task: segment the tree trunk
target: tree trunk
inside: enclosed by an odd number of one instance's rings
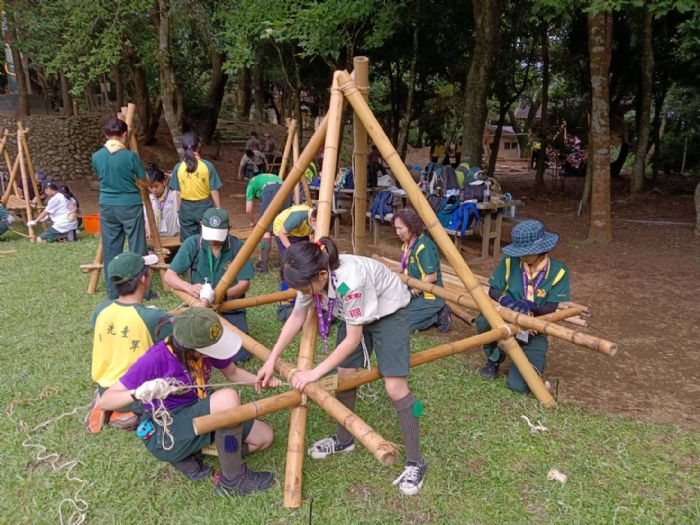
[[[199,134],[204,142],[210,142],[215,132],[228,78],[227,74],[223,71],[223,66],[225,58],[223,54],[219,53],[214,49],[210,49],[210,58],[212,66],[212,76],[206,98],[204,114],[201,116],[199,126]]]
[[[125,94],[123,78],[120,64],[114,64],[112,67],[112,76],[115,87],[115,104],[118,109],[126,105],[126,98]]]
[[[250,70],[246,68],[238,72],[237,85],[237,113],[239,121],[247,122],[250,117],[251,102],[250,93],[251,84],[250,77]]]
[[[493,177],[494,176],[496,164],[500,146],[500,140],[502,136],[502,132],[503,126],[508,109],[508,107],[505,107],[501,101],[499,109],[499,118],[495,132],[489,160],[488,171],[488,177]]]
[[[263,74],[262,63],[262,50],[260,46],[256,50],[256,61],[252,68],[254,100],[254,120],[257,122],[263,122],[264,112]]]
[[[413,113],[413,108],[416,79],[417,61],[419,46],[419,27],[420,5],[420,0],[416,0],[413,30],[412,52],[410,68],[410,75],[409,84],[404,121],[405,123],[400,134],[399,145],[400,159],[405,160]]]
[[[493,58],[496,54],[500,32],[499,20],[501,11],[501,0],[472,0],[476,36],[472,59],[468,71],[465,89],[465,106],[463,122],[463,159],[473,166],[482,166],[482,143],[487,114],[487,101],[494,62]]]
[[[63,116],[68,117],[73,116],[73,103],[72,96],[70,92],[70,85],[64,71],[60,71],[60,78],[62,98],[62,112]]]
[[[177,82],[170,52],[170,21],[169,6],[167,0],[158,0],[158,10],[154,17],[159,37],[159,57],[162,110],[169,128],[174,145],[180,158],[185,158],[181,143],[182,131],[182,114],[183,106],[182,95]]]
[[[29,116],[30,110],[28,95],[27,79],[25,75],[25,71],[23,66],[20,51],[13,45],[11,45],[11,52],[16,78],[17,88],[19,97],[19,101],[17,109],[16,116],[21,117]]]
[[[540,123],[540,143],[541,145],[537,160],[535,180],[534,188],[537,194],[545,191],[545,184],[544,175],[546,167],[546,158],[548,143],[548,102],[549,80],[549,47],[548,26],[547,22],[542,22],[542,105]]]
[[[152,111],[146,75],[146,72],[141,63],[140,59],[133,48],[129,46],[125,49],[125,55],[129,64],[130,74],[134,98],[137,107],[136,132],[139,143],[145,144],[152,143],[157,126],[154,128],[152,120]],[[117,107],[123,107],[123,103]]]
[[[521,159],[528,146],[527,141],[528,143],[527,136],[523,134],[518,121],[516,117],[515,118],[515,113],[511,106],[508,111],[508,115],[511,127],[512,127],[518,141],[521,153]]]
[[[588,42],[591,83],[591,128],[588,161],[591,165],[591,217],[588,238],[592,240],[608,240],[612,239],[610,184],[610,134],[609,111],[609,73],[612,44],[612,15],[601,11],[597,13],[588,12]]]
[[[654,60],[652,44],[652,28],[653,16],[647,3],[645,7],[643,27],[643,44],[641,62],[641,92],[638,117],[638,137],[635,160],[630,189],[631,193],[637,193],[643,190],[645,179],[645,170],[647,149],[650,133],[650,119],[652,96]]]

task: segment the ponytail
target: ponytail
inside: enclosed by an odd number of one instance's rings
[[[330,237],[321,237],[318,242],[311,242],[307,241],[292,244],[286,251],[281,261],[281,272],[282,280],[292,287],[297,288],[308,286],[318,275],[323,270],[336,270],[340,264],[337,247]]]
[[[184,152],[185,161],[188,172],[192,173],[197,169],[198,160],[195,154],[198,150],[200,146],[200,138],[193,132],[188,132],[182,135],[182,145]]]

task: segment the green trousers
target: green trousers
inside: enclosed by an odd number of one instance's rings
[[[445,305],[444,299],[436,297],[434,300],[427,300],[423,294],[412,298],[409,307],[410,331],[425,330],[437,324],[438,314]]]
[[[124,242],[127,237],[129,251],[143,255],[147,254],[144,214],[142,205],[130,206],[120,206],[100,205],[100,230],[103,253],[103,263],[107,294],[109,299],[116,299],[118,295],[111,283],[109,277],[108,266],[112,259],[124,251]]]
[[[210,198],[198,201],[192,201],[182,200],[179,211],[180,237],[181,242],[190,237],[199,234],[201,229],[201,222],[204,212],[208,209],[214,207],[213,200]]]
[[[516,339],[520,345],[529,361],[540,374],[543,373],[546,363],[546,356],[548,345],[548,340],[545,334],[530,335],[529,341],[525,343]],[[512,390],[522,393],[528,393],[530,390],[520,372],[515,365],[511,365],[507,380],[507,386]],[[505,353],[500,348],[496,342],[484,345],[483,349],[486,356],[490,361],[501,363],[505,358]],[[483,333],[490,330],[490,325],[481,314],[476,319],[476,326],[478,333]]]

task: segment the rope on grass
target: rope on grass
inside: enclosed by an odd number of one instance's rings
[[[37,463],[47,463],[55,473],[65,469],[65,477],[70,482],[80,483],[72,497],[63,498],[58,505],[59,520],[62,525],[80,525],[84,523],[89,506],[88,502],[79,495],[87,485],[87,481],[80,478],[72,473],[73,469],[80,463],[76,460],[70,460],[60,463],[61,456],[57,453],[48,453],[47,448],[39,443],[31,442],[31,434],[48,427],[66,417],[72,416],[89,407],[85,405],[76,407],[70,411],[49,419],[29,430],[27,424],[22,420],[17,421],[18,429],[27,435],[21,444],[23,448],[36,449],[35,456]],[[16,406],[35,403],[58,394],[60,389],[54,387],[47,387],[36,397],[28,399],[21,399],[18,395],[9,403],[6,409],[6,416],[14,422],[13,414]],[[71,507],[72,511],[66,520],[65,516],[67,511],[65,506]]]

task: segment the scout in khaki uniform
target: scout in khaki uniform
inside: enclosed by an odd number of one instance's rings
[[[282,273],[284,280],[298,291],[294,310],[284,326],[270,356],[256,376],[264,387],[272,377],[275,361],[302,328],[309,308],[315,308],[319,321],[319,334],[326,347],[333,316],[339,316],[344,323],[339,327],[335,349],[312,370],[297,370],[291,374],[290,381],[301,392],[308,383],[315,381],[337,368],[342,376],[369,364],[369,352],[376,351],[380,372],[384,377],[386,391],[396,410],[406,451],[406,461],[404,471],[394,482],[405,495],[416,495],[423,483],[427,465],[420,452],[419,419],[424,407],[410,392],[408,382],[410,345],[409,317],[408,306],[412,295],[398,277],[385,266],[370,258],[351,255],[338,255],[337,249],[331,238],[323,237],[318,243],[300,242],[292,245],[287,251],[282,261]],[[336,434],[315,443],[308,451],[313,459],[323,459],[332,454],[349,452],[354,449],[353,437],[343,426],[338,425]],[[357,389],[337,393],[337,399],[352,411],[354,408]]]
[[[536,220],[527,220],[515,226],[512,231],[512,243],[504,248],[505,255],[489,279],[490,289],[488,294],[502,306],[528,315],[537,316],[555,312],[560,302],[569,300],[569,272],[566,265],[549,257],[548,253],[557,243],[558,235],[545,231],[543,224]],[[533,332],[520,331],[516,337],[529,361],[540,374],[544,372],[548,343],[546,335]],[[496,342],[483,346],[488,361],[481,371],[481,376],[486,379],[495,379],[498,375],[500,365],[506,357]],[[507,381],[508,388],[521,393],[528,393],[529,389],[517,367],[511,366]],[[489,330],[490,326],[481,314],[476,320],[477,331],[481,333]]]
[[[129,250],[137,254],[146,255],[147,249],[141,194],[136,181],[145,178],[145,171],[137,155],[126,148],[128,129],[125,122],[114,117],[104,126],[104,133],[107,139],[106,144],[92,155],[92,167],[100,182],[99,204],[100,208],[100,231],[104,262],[106,290],[109,299],[117,299],[117,293],[111,282],[108,267],[113,258],[124,250],[124,241],[127,237]]]
[[[109,264],[110,277],[118,295],[117,300],[108,300],[97,306],[89,322],[93,329],[92,380],[98,384],[98,391],[88,412],[86,427],[89,431],[95,433],[100,431],[106,420],[110,426],[121,427],[129,427],[135,424],[138,418],[131,412],[140,410],[141,406],[131,406],[124,412],[117,412],[110,414],[96,408],[95,403],[101,394],[118,380],[140,356],[144,354],[159,338],[156,329],[159,322],[169,317],[168,312],[155,308],[147,308],[143,306],[144,295],[150,287],[150,270],[148,265],[158,263],[157,255],[142,256],[131,252],[123,252],[115,257]],[[160,338],[168,334],[168,330],[161,332]]]
[[[213,302],[213,295],[207,294],[206,289],[215,288],[224,273],[243,245],[241,240],[229,234],[229,217],[226,210],[211,208],[204,213],[201,225],[201,234],[186,239],[169,265],[164,277],[165,282],[176,290],[184,291],[196,298]],[[251,261],[248,259],[226,294],[225,300],[244,297],[254,273]],[[222,312],[221,315],[244,333],[249,333],[245,308],[228,312]],[[249,360],[250,354],[242,348],[235,357],[235,361]],[[179,276],[190,273],[189,282]]]
[[[403,241],[402,254],[402,271],[410,277],[434,284],[443,287],[439,256],[437,248],[433,241],[424,234],[425,227],[416,210],[406,208],[398,211],[394,216],[393,223],[398,237]],[[412,298],[409,308],[411,331],[424,330],[434,326],[441,332],[448,332],[451,326],[451,312],[449,307],[443,299],[432,294],[411,289]]]
[[[175,165],[169,185],[170,189],[177,191],[179,211],[180,233],[180,240],[184,242],[189,237],[198,234],[201,220],[203,215],[206,210],[213,207],[220,208],[220,199],[219,190],[223,185],[217,171],[212,163],[200,158],[201,144],[199,138],[195,133],[189,132],[182,135],[182,145],[184,152],[185,161]]]
[[[254,375],[237,367],[231,360],[241,346],[241,339],[231,331],[223,327],[217,314],[208,308],[190,308],[172,319],[172,335],[152,347],[130,367],[99,401],[100,409],[116,410],[136,400],[142,401],[147,412],[152,413],[156,407],[147,401],[155,397],[162,400],[162,406],[170,413],[169,436],[164,436],[162,427],[148,416],[142,420],[135,432],[153,456],[176,467],[191,481],[208,478],[212,470],[201,462],[199,451],[213,442],[216,447],[222,474],[215,479],[215,493],[222,495],[246,495],[269,488],[275,480],[272,472],[252,472],[242,462],[242,454],[265,449],[273,442],[273,432],[270,426],[256,419],[199,436],[193,433],[193,418],[240,406],[240,399],[237,392],[227,387],[212,393],[208,383],[212,368],[219,368],[228,381],[235,383],[250,383],[254,381]],[[167,392],[172,379],[194,388]],[[269,386],[280,386],[282,382],[277,381]]]
[[[263,215],[272,200],[281,187],[283,181],[278,175],[264,173],[255,176],[249,180],[246,189],[246,213],[248,216],[251,228],[255,225],[255,217],[253,211],[253,200],[261,200],[259,216]],[[255,266],[256,271],[266,274],[269,270],[268,262],[271,249],[271,239],[272,225],[266,231],[260,246],[260,259]],[[291,198],[288,198],[283,207],[286,208],[291,205]]]

